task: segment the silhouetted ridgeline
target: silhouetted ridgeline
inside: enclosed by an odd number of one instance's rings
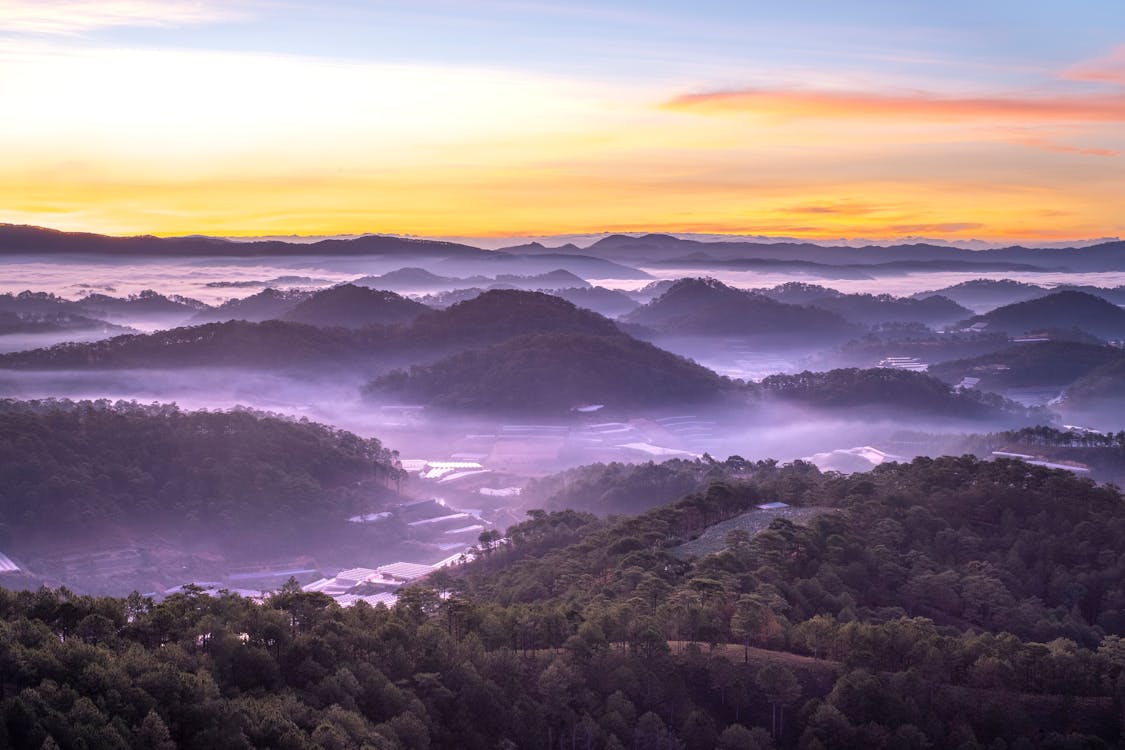
[[[534,511],[498,545],[489,540],[479,561],[404,589],[394,609],[359,604],[342,610],[325,595],[287,587],[260,606],[234,596],[210,598],[192,588],[163,600],[90,598],[61,592],[0,592],[0,745],[20,750],[47,747],[356,748],[459,750],[578,747],[651,748],[1106,748],[1121,736],[1119,689],[1125,664],[1125,505],[1117,490],[1017,462],[946,458],[891,465],[850,477],[820,473],[808,464],[749,463],[745,481],[717,484],[635,518],[602,520],[583,513]],[[716,554],[685,558],[681,545],[719,521],[737,526]],[[764,501],[787,501],[808,520],[797,526],[781,512],[753,510]]]

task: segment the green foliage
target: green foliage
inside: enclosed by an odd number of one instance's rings
[[[762,392],[784,400],[813,407],[834,409],[869,407],[887,410],[894,409],[967,419],[1004,418],[1028,419],[1034,412],[996,395],[973,390],[955,391],[947,384],[924,373],[888,368],[855,369],[846,368],[820,372],[770,375],[761,382]]]
[[[0,592],[0,745],[21,749],[110,747],[431,748],[770,748],[1105,747],[1118,740],[1125,653],[1125,509],[1119,492],[1069,475],[1009,461],[983,462],[966,456],[883,466],[865,475],[822,474],[808,464],[744,464],[739,474],[636,517],[605,520],[577,511],[536,511],[491,544],[491,553],[439,581],[451,597],[440,597],[436,580],[407,588],[395,608],[338,605],[291,584],[260,606],[234,596],[207,597],[193,587],[163,600],[93,598],[59,591]],[[801,527],[784,518],[720,553],[683,561],[668,552],[705,527],[746,512],[763,497],[826,510]]]
[[[174,405],[51,400],[24,402],[0,400],[0,505],[6,525],[12,533],[41,526],[82,527],[114,522],[223,525],[240,524],[295,524],[318,514],[348,511],[354,494],[398,475],[394,455],[374,439],[366,439],[321,425],[238,409],[225,412],[183,412]]]
[[[981,378],[981,388],[1003,388],[1029,386],[1067,385],[1109,363],[1124,359],[1122,351],[1108,346],[1066,341],[1048,341],[1013,346],[994,353],[968,359],[950,361],[931,366],[927,372],[954,385],[966,376]],[[995,369],[996,364],[1004,366],[1003,370]]]
[[[672,501],[697,489],[705,484],[745,470],[748,464],[737,456],[723,463],[712,463],[699,460],[674,459],[662,462],[590,464],[531,481],[524,489],[522,497],[528,504],[550,510],[575,509],[604,515],[637,513]]]

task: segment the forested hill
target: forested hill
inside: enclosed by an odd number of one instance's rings
[[[351,284],[344,284],[317,292],[297,305],[282,316],[285,320],[324,327],[338,326],[348,328],[360,328],[371,325],[384,325],[410,322],[431,309],[426,306],[390,291],[377,290]]]
[[[835,313],[817,308],[783,304],[772,299],[728,286],[714,279],[704,278],[690,278],[677,281],[656,299],[624,316],[623,321],[647,327],[667,335],[754,335],[801,336],[807,339],[833,339],[854,334],[858,329]]]
[[[0,368],[44,370],[70,369],[181,368],[208,366],[232,366],[270,368],[309,367],[322,370],[327,363],[357,362],[366,364],[389,349],[389,337],[384,328],[376,327],[359,330],[325,329],[303,324],[272,320],[259,323],[232,320],[225,322],[183,327],[146,334],[129,334],[95,342],[65,343],[42,349],[0,354]]]
[[[514,290],[492,290],[443,310],[419,311],[405,299],[410,313],[421,312],[412,322],[386,326],[370,325],[355,329],[324,328],[276,319],[255,323],[238,320],[177,328],[150,334],[122,336],[93,343],[67,343],[44,349],[0,355],[0,368],[24,369],[173,368],[205,366],[239,366],[265,368],[310,368],[323,372],[333,372],[342,364],[357,365],[415,362],[503,342],[518,336],[540,333],[570,333],[600,336],[621,336],[616,324],[605,317],[548,294]],[[284,305],[295,306],[298,302],[286,297]],[[261,298],[272,305],[277,297]]]
[[[534,511],[500,543],[484,537],[479,561],[404,589],[395,608],[338,607],[324,595],[287,587],[260,606],[234,596],[210,598],[191,588],[157,603],[142,598],[96,599],[58,591],[0,593],[0,746],[16,748],[350,748],[466,750],[586,748],[671,750],[973,748],[1110,748],[1120,737],[1125,654],[1125,511],[1120,493],[1068,475],[1013,462],[947,458],[884,467],[849,477],[820,473],[809,464],[749,463],[743,482],[719,483],[638,517],[602,520],[583,513]],[[715,554],[686,558],[679,546],[719,521],[761,531],[733,530]],[[789,502],[805,513],[805,525],[752,508],[767,499]]]
[[[1030,331],[1073,328],[1104,339],[1120,339],[1125,337],[1125,310],[1104,299],[1084,292],[1068,290],[998,308],[986,314],[968,319],[965,324],[987,323],[989,330],[1000,330],[1013,334],[1022,334]]]
[[[293,526],[326,516],[346,516],[358,497],[397,475],[394,455],[377,441],[313,423],[243,410],[220,412],[185,412],[172,405],[143,405],[121,402],[20,401],[2,400],[0,406],[0,517],[8,535],[41,528],[90,530],[104,524],[123,523],[208,528],[275,525]]]
[[[761,382],[761,393],[766,397],[793,404],[824,409],[898,411],[961,419],[999,418],[1025,422],[1043,416],[995,394],[971,390],[953,389],[946,383],[924,373],[886,368],[844,368],[829,371],[771,375]]]
[[[738,390],[734,383],[691,361],[625,335],[601,336],[565,333],[522,336],[494,346],[468,351],[431,363],[389,373],[364,387],[368,396],[428,404],[437,408],[480,413],[529,414],[564,413],[582,404],[600,404],[612,408],[673,408],[677,405],[714,402],[724,393]]]

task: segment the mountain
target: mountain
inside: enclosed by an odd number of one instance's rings
[[[79,303],[65,299],[54,294],[45,292],[33,292],[28,290],[15,294],[10,293],[0,294],[0,310],[21,314],[70,314],[79,315],[90,314]]]
[[[50,526],[56,534],[117,524],[159,523],[167,528],[228,526],[236,522],[246,528],[269,524],[296,525],[332,512],[344,520],[359,486],[378,485],[383,479],[396,476],[392,454],[375,439],[366,439],[322,425],[245,411],[183,412],[173,405],[66,401],[22,402],[0,399],[0,504],[9,533],[24,533]]]
[[[89,254],[121,256],[190,257],[241,257],[329,255],[351,256],[358,255],[378,255],[435,258],[454,256],[468,257],[490,253],[481,249],[449,242],[371,235],[350,239],[327,239],[311,243],[292,243],[273,240],[243,242],[221,238],[196,236],[163,238],[151,236],[116,237],[86,233],[71,233],[25,225],[0,224],[0,255]]]
[[[994,394],[954,390],[946,383],[925,373],[886,368],[855,369],[845,368],[822,372],[771,375],[760,382],[761,394],[790,403],[820,409],[858,409],[878,411],[900,418],[905,414],[925,414],[934,417],[966,419],[1002,418],[1025,421],[1028,413],[1025,409]]]
[[[1125,339],[1125,310],[1099,297],[1076,291],[1063,291],[1022,302],[1004,306],[985,314],[968,319],[963,325],[986,323],[989,330],[998,330],[1017,335],[1039,330],[1075,328],[1103,339]]]
[[[886,294],[847,294],[822,286],[800,282],[790,282],[770,289],[755,289],[750,291],[786,304],[807,305],[834,312],[852,322],[864,325],[877,325],[885,323],[923,323],[930,326],[937,326],[961,320],[973,312],[943,296],[931,295],[925,298],[896,297]]]
[[[1092,408],[1106,407],[1105,401],[1117,401],[1119,403],[1098,416],[1103,420],[1112,419],[1114,428],[1120,427],[1119,423],[1123,410],[1121,402],[1125,397],[1125,354],[1090,371],[1070,385],[1065,394],[1066,407],[1088,410]]]
[[[197,300],[177,295],[167,296],[160,294],[153,290],[146,290],[122,299],[99,293],[92,293],[80,299],[78,303],[81,307],[95,315],[112,319],[116,318],[127,319],[163,318],[182,319],[209,308],[206,304]]]
[[[201,311],[191,319],[192,323],[204,323],[237,320],[252,322],[279,319],[294,309],[299,304],[312,296],[314,292],[294,289],[285,291],[272,288],[267,288],[260,292],[244,298],[230,300],[218,306]]]
[[[234,320],[159,331],[148,334],[124,335],[96,342],[58,344],[44,349],[0,354],[0,369],[43,370],[78,369],[175,369],[210,366],[253,367],[283,370],[295,368],[313,368],[319,370],[336,367],[343,363],[369,363],[390,348],[387,335],[379,328],[354,331],[321,328],[295,323],[273,320],[256,323]]]
[[[986,312],[995,308],[1044,296],[1048,293],[1047,288],[1008,279],[975,279],[933,291],[920,292],[912,296],[919,299],[935,296],[943,296],[975,311]]]
[[[204,366],[234,366],[285,370],[310,368],[324,372],[337,372],[341,365],[364,366],[412,363],[501,342],[530,333],[581,333],[598,336],[621,335],[616,325],[604,317],[548,294],[513,290],[492,290],[443,310],[425,310],[411,323],[353,329],[323,328],[282,320],[267,320],[257,323],[235,320],[177,328],[148,334],[128,335],[91,343],[60,344],[49,348],[0,355],[0,368],[57,370],[64,369],[181,368]],[[254,296],[269,305],[292,300],[292,295],[271,291]]]
[[[770,288],[758,288],[746,290],[751,293],[761,295],[782,303],[794,305],[804,305],[809,304],[816,300],[842,296],[843,293],[831,288],[805,282],[789,282]]]
[[[855,332],[855,327],[834,313],[814,308],[783,304],[769,298],[730,287],[714,279],[693,278],[679,280],[653,301],[622,317],[622,321],[651,328],[663,334],[706,336],[752,335],[799,336],[829,339],[843,337]]]
[[[430,293],[475,287],[517,288],[527,290],[546,290],[562,288],[591,287],[589,283],[580,277],[566,270],[558,269],[535,275],[499,274],[494,277],[472,276],[463,278],[440,276],[422,268],[407,267],[376,276],[367,276],[357,279],[352,283],[372,288],[392,290],[407,293]]]
[[[124,333],[132,329],[109,323],[103,320],[63,312],[47,313],[18,313],[0,309],[0,335],[18,334],[59,333],[71,331],[78,332],[95,331],[107,333]]]
[[[599,336],[619,335],[620,331],[615,323],[596,313],[579,308],[567,301],[546,293],[515,290],[489,290],[469,300],[457,303],[445,309],[427,313],[416,320],[409,330],[409,338],[421,345],[431,346],[454,345],[465,348],[500,342],[519,336],[536,333],[574,333]]]
[[[360,328],[371,325],[386,325],[408,323],[431,309],[424,305],[389,291],[380,291],[350,284],[346,284],[313,293],[279,318],[291,322],[326,327]]]
[[[523,336],[490,347],[467,351],[430,364],[392,373],[373,381],[366,389],[367,395],[425,404],[444,410],[546,415],[564,413],[577,406],[596,402],[610,408],[671,408],[677,405],[713,402],[729,387],[726,380],[697,364],[627,336],[555,333]]]
[[[945,362],[930,366],[928,373],[951,384],[956,384],[966,377],[979,378],[981,389],[998,389],[1015,387],[1064,386],[1109,363],[1125,358],[1122,350],[1107,346],[1065,341],[1049,341],[1016,345],[984,356]]]
[[[641,305],[625,292],[599,287],[575,288],[552,289],[552,294],[568,301],[579,307],[587,309],[609,317],[618,317],[636,309]]]
[[[899,298],[889,295],[849,294],[815,300],[808,305],[833,312],[850,321],[865,325],[899,322],[917,322],[936,327],[963,319],[973,312],[945,297],[934,296],[923,299]]]
[[[594,256],[630,263],[674,262],[694,261],[701,266],[709,262],[746,261],[753,263],[780,261],[850,268],[854,271],[866,269],[875,274],[925,268],[935,270],[1031,267],[1039,270],[1064,268],[1075,271],[1100,271],[1125,270],[1125,241],[1112,241],[1077,248],[1028,248],[1016,246],[996,249],[972,250],[922,243],[900,244],[887,246],[869,245],[860,247],[819,245],[796,242],[703,241],[659,234],[650,234],[642,236],[610,235],[587,247],[584,252]]]

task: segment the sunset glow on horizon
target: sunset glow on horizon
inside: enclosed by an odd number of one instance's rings
[[[782,10],[763,4],[699,3],[688,12],[673,4],[419,3],[99,2],[9,0],[0,4],[0,81],[6,115],[0,119],[0,222],[115,234],[312,235],[375,232],[438,236],[513,236],[618,231],[745,233],[810,238],[923,236],[1029,242],[1125,235],[1125,11],[1112,1],[1088,0],[1060,9],[1046,3],[911,9],[876,0]]]

